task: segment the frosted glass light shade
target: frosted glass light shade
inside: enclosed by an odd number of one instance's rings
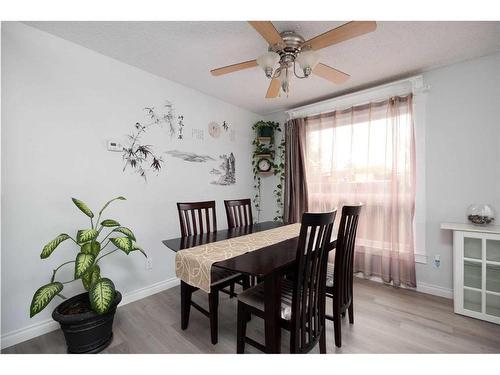
[[[270,76],[280,59],[280,55],[278,53],[270,51],[264,54],[257,58],[257,62],[260,67],[266,72],[266,75]]]
[[[282,91],[286,94],[287,98],[290,90],[290,76],[289,69],[287,68],[284,70],[282,70],[280,75],[279,77]]]
[[[305,50],[307,51],[300,52],[296,60],[299,64],[301,68],[304,72],[308,69],[310,73],[314,69],[319,62],[320,57],[319,54],[312,50]]]

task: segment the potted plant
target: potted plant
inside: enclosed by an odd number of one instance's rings
[[[272,138],[274,137],[274,133],[276,130],[280,131],[279,124],[279,123],[271,121],[263,121],[261,120],[254,124],[252,127],[253,130],[257,131],[258,137],[268,137]]]
[[[64,232],[45,245],[40,255],[42,259],[48,258],[61,243],[69,239],[74,242],[78,249],[75,260],[66,262],[54,269],[49,283],[39,288],[34,294],[30,308],[30,317],[34,316],[44,309],[56,295],[65,300],[53,310],[52,318],[59,322],[64,333],[69,353],[96,353],[108,346],[112,339],[112,327],[115,311],[122,298],[120,292],[116,290],[113,282],[108,278],[102,277],[99,265],[101,259],[119,250],[127,254],[138,251],[147,257],[146,253],[135,243],[136,239],[132,231],[126,227],[120,225],[116,220],[108,219],[101,221],[101,216],[105,209],[115,200],[126,200],[121,196],[107,202],[99,212],[96,222],[94,224],[94,214],[85,203],[72,197],[73,202],[84,214],[90,218],[90,228],[78,230],[75,239]],[[86,292],[67,299],[61,294],[64,285],[80,279]],[[64,282],[56,281],[56,274],[61,267],[74,263],[74,279]],[[103,250],[110,244],[116,248],[101,254]],[[99,238],[105,231],[109,231],[103,238]]]

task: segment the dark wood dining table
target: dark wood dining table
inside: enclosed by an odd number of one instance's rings
[[[294,266],[298,242],[298,237],[286,240],[238,256],[214,263],[212,267],[218,267],[247,275],[260,277],[263,281],[265,293],[264,298],[265,328],[265,347],[267,353],[280,353],[281,339],[281,278]],[[250,226],[216,231],[211,233],[176,238],[162,241],[165,246],[176,252],[180,250],[213,242],[220,241],[283,226],[283,224],[275,222],[262,222]],[[336,241],[332,241],[330,250],[335,247]]]

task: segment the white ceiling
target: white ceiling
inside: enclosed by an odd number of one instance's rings
[[[316,76],[306,79],[293,81],[290,96],[274,99],[264,99],[269,82],[259,67],[214,78],[208,71],[214,68],[252,59],[267,51],[267,44],[257,32],[246,22],[128,22],[25,22],[30,25],[154,74],[175,81],[259,114],[266,114],[331,97],[359,88],[365,87],[434,68],[500,51],[500,22],[379,22],[375,32],[320,50],[322,62],[351,74],[351,78],[343,85],[334,85]],[[290,21],[273,22],[278,31],[293,30],[308,39],[335,27],[345,22]]]

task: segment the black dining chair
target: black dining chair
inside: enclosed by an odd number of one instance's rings
[[[236,199],[234,200],[224,200],[225,207],[228,226],[229,229],[240,227],[249,226],[253,225],[253,220],[251,203],[251,199]]]
[[[253,224],[253,219],[251,203],[251,198],[244,199],[224,200],[225,207],[228,226],[228,229],[232,229],[244,227],[251,227]],[[249,280],[251,286],[256,285],[256,278],[250,275]],[[231,291],[234,292],[234,285],[231,286]]]
[[[353,206],[343,206],[342,212],[336,244],[334,263],[328,263],[327,268],[326,291],[326,296],[332,299],[333,303],[333,315],[325,315],[326,319],[334,321],[334,327],[335,345],[341,348],[341,318],[345,316],[347,310],[349,317],[349,323],[354,324],[353,295],[353,266],[354,252],[358,221],[362,205],[355,205]]]
[[[249,286],[249,277],[241,274],[226,270],[213,266],[211,270],[211,291],[208,296],[209,304],[209,309],[208,311],[192,301],[192,293],[199,289],[188,284],[181,280],[181,327],[183,330],[187,329],[189,323],[190,307],[192,306],[207,316],[210,320],[211,338],[212,344],[218,343],[218,315],[219,291],[225,292],[231,296],[235,296],[234,291],[234,284],[237,282],[242,284],[244,289]],[[215,201],[177,203],[181,232],[181,236],[190,236],[217,231],[217,226],[215,206]],[[223,289],[229,286],[232,289],[229,291]]]
[[[281,327],[290,331],[290,353],[308,353],[319,341],[321,353],[326,353],[325,322],[325,303],[326,267],[332,229],[336,211],[326,213],[304,213],[302,217],[301,226],[294,267],[295,280],[283,278],[281,282]],[[264,319],[264,284],[261,283],[242,292],[238,297],[237,336],[237,353],[244,353],[245,342],[263,351],[265,346],[250,338],[246,337],[246,330],[247,322],[252,314]]]

